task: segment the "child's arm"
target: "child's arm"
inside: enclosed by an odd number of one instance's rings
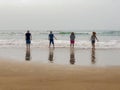
[[[58,39],[54,36],[54,37],[56,40]]]
[[[32,35],[30,35],[30,40],[32,40]]]
[[[48,40],[50,40],[50,36],[48,34]]]
[[[96,36],[96,40],[99,41],[97,37]]]

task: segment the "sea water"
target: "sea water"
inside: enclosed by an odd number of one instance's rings
[[[0,48],[6,47],[4,48],[11,47],[15,47],[20,48],[18,47],[23,47],[27,46],[25,44],[25,35],[26,31],[20,30],[0,30]],[[110,30],[96,30],[96,35],[99,40],[99,42],[96,42],[96,48],[102,49],[119,48],[120,48],[120,31]],[[44,47],[48,47],[49,43],[48,37],[49,31],[32,30],[31,29],[32,38],[31,47],[33,48],[37,47],[38,48]],[[76,37],[75,42],[75,47],[78,48],[84,49],[85,48],[91,48],[91,44],[90,39],[92,32],[93,31],[80,31],[82,30],[75,31],[73,30],[75,34]],[[53,31],[54,34],[57,39],[56,41],[55,39],[55,47],[69,47],[70,45],[70,33],[73,31],[67,31],[61,30],[63,31],[59,31],[55,30],[57,31]]]

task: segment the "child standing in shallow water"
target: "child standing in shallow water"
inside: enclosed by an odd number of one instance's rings
[[[51,30],[50,33],[48,37],[49,39],[49,46],[50,48],[52,42],[53,46],[54,48],[54,37],[56,40],[56,38],[52,32]]]
[[[32,38],[32,36],[29,30],[25,33],[26,46],[28,50],[30,50],[30,46]]]
[[[73,46],[74,48],[75,39],[75,35],[73,31],[70,36],[70,46],[74,45]]]
[[[95,42],[96,40],[99,41],[96,36],[96,32],[92,32],[91,40],[92,48],[95,48]]]

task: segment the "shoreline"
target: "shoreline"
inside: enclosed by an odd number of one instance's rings
[[[96,49],[95,51],[92,51],[92,49],[87,50],[83,50],[75,48],[74,49],[66,48],[57,48],[53,49],[45,48],[31,48],[30,52],[27,52],[25,48],[0,48],[0,90],[120,90],[120,84],[119,86],[120,80],[120,67],[119,56],[120,50],[100,50]],[[26,60],[25,61],[27,55],[27,59],[29,59],[30,56],[30,60]]]
[[[120,64],[119,56],[120,50],[112,49],[103,50],[95,49],[97,50],[87,49],[81,49],[83,50],[76,48],[71,48],[73,49],[67,48],[36,48],[31,48],[31,50],[30,51],[26,51],[26,48],[0,48],[0,57],[6,60],[6,59],[10,60],[9,59],[19,62],[24,62],[28,61],[32,63],[52,64],[65,65],[72,65],[89,66],[95,67],[99,66],[101,67],[108,66],[119,66]]]
[[[0,59],[0,89],[3,90],[43,90],[69,90],[89,90],[87,89],[92,90],[119,90],[120,88],[120,84],[119,86],[120,80],[120,66],[112,67],[84,67],[76,65],[67,65],[47,64],[30,63],[30,62],[25,63],[23,62],[20,63],[16,61],[4,60]]]

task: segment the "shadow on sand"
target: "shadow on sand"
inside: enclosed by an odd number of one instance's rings
[[[26,61],[30,61],[31,59],[31,55],[30,48],[26,48],[26,54],[25,59]]]
[[[70,64],[73,64],[71,65],[75,64],[75,58],[74,47],[70,47]]]
[[[95,52],[95,48],[92,48],[91,51],[91,63],[94,64],[96,63],[96,59]]]
[[[49,50],[49,54],[48,59],[52,64],[54,60],[54,49],[56,48],[52,47],[54,48],[50,47]]]

